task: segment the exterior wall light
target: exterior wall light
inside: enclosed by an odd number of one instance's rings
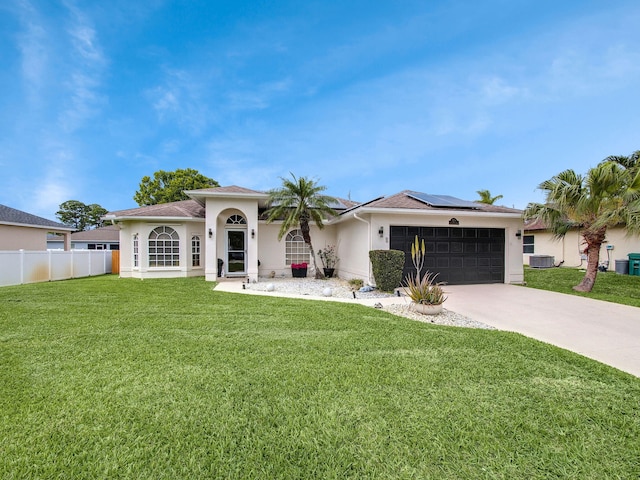
[[[522,235],[522,233],[520,229],[519,228],[516,232],[516,237],[520,238]]]
[[[383,226],[380,226],[378,232],[380,238],[382,238],[384,235],[384,230]]]
[[[208,234],[209,238],[212,238],[213,236],[213,232],[211,228],[208,229]]]
[[[251,237],[252,239],[255,238],[255,229],[251,229]]]

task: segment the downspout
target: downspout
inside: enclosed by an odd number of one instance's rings
[[[364,219],[359,217],[357,213],[353,213],[354,218],[366,224],[368,228],[367,227],[368,237],[368,250],[369,252],[372,248],[372,242],[371,233],[370,222]],[[367,282],[370,286],[371,285],[373,284],[371,280],[371,268],[370,261],[368,261],[368,273]]]

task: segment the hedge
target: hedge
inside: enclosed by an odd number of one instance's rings
[[[401,286],[402,277],[405,260],[405,252],[397,250],[372,250],[368,252],[371,262],[375,281],[378,288],[383,291],[392,291],[396,288]]]

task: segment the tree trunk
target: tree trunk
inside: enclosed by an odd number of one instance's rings
[[[315,279],[324,279],[325,277],[323,272],[317,266],[317,262],[315,254],[311,241],[310,232],[310,227],[307,219],[301,218],[300,223],[301,230],[305,243],[308,245],[313,263],[313,265],[315,272]]]
[[[582,234],[587,244],[587,247],[585,251],[587,255],[587,266],[585,275],[579,284],[573,287],[573,290],[581,292],[591,292],[596,280],[599,264],[599,255],[600,249],[605,237],[606,228],[603,228],[595,232],[586,232]]]

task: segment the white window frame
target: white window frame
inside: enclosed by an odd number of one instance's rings
[[[202,244],[200,235],[194,233],[191,237],[191,264],[193,268],[202,268],[201,246]]]
[[[133,268],[135,269],[139,269],[139,236],[137,233],[133,235],[132,245],[133,244],[132,248],[133,260]]]
[[[178,232],[171,227],[164,225],[155,228],[151,231],[148,237],[148,262],[149,268],[154,268],[163,269],[180,267],[180,240]]]
[[[311,259],[309,247],[304,241],[301,229],[295,229],[288,233],[285,238],[285,265],[289,266],[293,264],[305,263],[309,264]]]
[[[523,235],[523,253],[526,254],[534,254],[535,250],[535,236],[533,235]],[[527,250],[529,246],[531,251],[527,251]]]

